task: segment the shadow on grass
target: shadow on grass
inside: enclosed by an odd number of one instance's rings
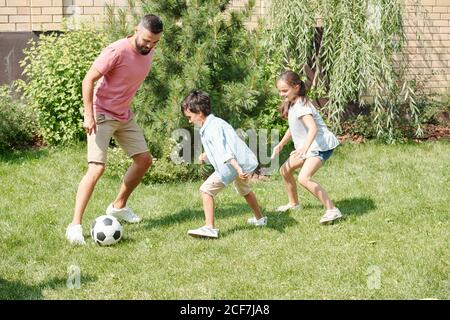
[[[183,222],[183,221],[196,219],[202,217],[202,212],[198,210],[183,209],[175,213],[155,219],[146,219],[141,222],[140,225],[147,229],[160,228],[166,227],[175,224]]]
[[[301,209],[299,210],[313,209],[317,210],[324,211],[324,206],[319,202],[318,202],[315,204],[309,204],[311,203],[303,204],[300,200],[301,205]]]
[[[26,150],[16,150],[5,152],[0,152],[0,162],[5,162],[17,164],[23,163],[23,162],[32,160],[39,159],[46,157],[49,155],[49,151],[46,149],[28,149]]]
[[[278,212],[270,211],[264,211],[263,214],[267,216],[268,220],[267,224],[264,228],[272,229],[281,233],[285,232],[286,227],[294,225],[298,223],[294,218],[290,217],[290,212],[279,214]],[[247,230],[253,232],[254,230],[258,230],[262,227],[257,227],[246,224],[246,220],[252,216],[248,215],[243,222],[243,223],[230,229],[221,232],[221,236],[224,237],[232,234],[238,231]]]
[[[56,289],[77,290],[75,289],[67,289],[67,278],[54,278],[36,285],[28,285],[22,282],[18,281],[11,281],[0,278],[0,300],[36,300],[43,299],[42,291],[45,289]],[[81,275],[81,286],[87,282],[95,281],[97,279],[90,276]]]
[[[220,220],[229,217],[237,217],[242,216],[242,224],[231,229],[221,232],[221,236],[225,236],[240,230],[254,230],[255,227],[246,224],[247,219],[252,216],[250,207],[246,204],[235,204],[237,205],[219,207],[215,209],[215,219]],[[166,227],[175,224],[190,220],[199,220],[204,221],[204,214],[202,209],[183,209],[174,214],[151,220],[147,220],[143,227],[149,229],[153,228]],[[269,211],[264,211],[264,215],[268,215],[268,223],[266,227],[267,228],[273,229],[279,232],[284,232],[286,227],[297,223],[298,222],[287,214],[280,215],[277,213]]]
[[[373,200],[369,198],[352,198],[340,200],[335,202],[336,207],[338,207],[344,216],[350,216],[348,215],[359,216],[365,214],[377,208]],[[312,209],[321,211],[321,212],[326,210],[321,203],[317,201],[317,203],[311,204],[312,203],[302,204],[302,209]]]
[[[129,228],[127,224],[124,229],[123,236],[119,242],[115,244],[111,245],[101,245],[95,242],[90,235],[87,237],[85,237],[86,242],[90,241],[94,242],[93,243],[92,249],[93,248],[101,250],[119,250],[116,248],[120,247],[116,244],[123,245],[129,244],[132,245],[137,242],[137,241],[134,236],[135,235],[135,231],[130,232],[127,230],[125,230],[125,228]],[[84,247],[82,246],[79,246],[75,248],[79,249],[77,248],[79,247]],[[73,247],[75,246],[71,245],[69,246]]]
[[[189,220],[195,220],[199,219],[204,220],[204,215],[203,211],[200,207],[199,209],[183,209],[173,214],[169,215],[156,219],[146,220],[144,227],[149,229],[159,227],[165,227],[174,224]],[[215,208],[215,219],[219,219],[228,217],[233,216],[237,216],[247,214],[251,211],[250,207],[246,204],[238,204],[230,206],[220,206]]]
[[[377,207],[372,199],[365,197],[359,198],[353,198],[336,201],[335,205],[339,208],[343,215],[344,216],[360,216],[369,212],[376,209]]]

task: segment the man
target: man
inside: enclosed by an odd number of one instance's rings
[[[67,227],[66,238],[73,244],[85,244],[82,230],[81,221],[89,200],[99,179],[104,172],[109,142],[113,135],[126,154],[133,159],[133,163],[126,173],[116,199],[106,208],[106,214],[131,223],[137,223],[141,219],[126,205],[129,197],[153,162],[143,134],[134,119],[129,106],[136,92],[150,71],[153,57],[154,49],[161,37],[163,29],[162,21],[156,15],[145,15],[136,28],[133,35],[110,44],[94,62],[84,78],[82,85],[82,91],[84,106],[84,119],[83,126],[86,130],[88,143],[88,170],[79,185],[76,197],[76,201],[72,223]]]

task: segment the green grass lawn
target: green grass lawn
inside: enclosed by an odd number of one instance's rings
[[[450,299],[450,142],[431,142],[427,143],[387,146],[374,143],[342,145],[316,176],[346,217],[331,226],[323,226],[318,223],[324,211],[319,202],[303,189],[299,188],[302,210],[279,215],[273,211],[279,205],[286,203],[287,199],[280,176],[272,177],[271,181],[253,183],[253,189],[269,218],[268,226],[262,230],[247,226],[245,222],[252,215],[244,200],[230,186],[217,197],[216,223],[222,232],[219,240],[205,240],[188,237],[187,230],[201,226],[204,220],[198,189],[201,182],[166,185],[140,185],[128,203],[144,219],[139,225],[124,225],[125,237],[117,246],[99,247],[88,237],[90,221],[103,213],[118,191],[119,181],[105,174],[98,184],[84,217],[84,229],[87,245],[83,247],[70,246],[64,237],[65,229],[71,219],[77,186],[86,168],[84,145],[66,149],[47,149],[1,156],[0,169],[0,299],[422,299],[427,298]],[[80,288],[67,287],[67,280],[77,267],[80,272]]]

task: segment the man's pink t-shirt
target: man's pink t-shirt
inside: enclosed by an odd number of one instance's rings
[[[131,118],[132,114],[130,107],[131,102],[138,89],[143,82],[150,71],[153,58],[153,48],[148,55],[143,55],[137,52],[135,48],[130,44],[127,38],[116,41],[105,48],[94,62],[92,66],[103,75],[98,81],[94,91],[94,109],[96,114],[102,113],[120,121],[127,121]]]

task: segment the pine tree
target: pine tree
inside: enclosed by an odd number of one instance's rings
[[[245,24],[252,12],[256,0],[249,0],[243,11],[229,9],[230,0],[176,0],[154,1],[141,1],[143,14],[156,14],[162,19],[164,26],[164,33],[155,53],[151,72],[137,95],[133,106],[138,120],[142,124],[153,155],[159,158],[168,157],[167,150],[164,146],[168,144],[173,130],[180,128],[192,129],[180,111],[181,102],[192,89],[202,90],[208,93],[211,99],[214,114],[228,121],[237,129],[244,125],[261,111],[267,96],[266,88],[268,82],[261,80],[260,60],[263,60],[258,32],[249,30]],[[121,21],[114,20],[111,12],[107,28],[109,33],[117,37],[127,35],[132,29],[123,28],[125,12],[119,15]],[[131,28],[139,21],[135,20],[127,25]],[[139,18],[131,9],[129,15]],[[135,3],[130,1],[131,6]]]
[[[257,106],[259,93],[251,82],[253,71],[252,64],[255,60],[252,50],[254,46],[251,33],[245,28],[244,21],[249,17],[255,1],[249,1],[245,10],[241,12],[228,10],[229,0],[185,1],[170,0],[166,1],[143,1],[144,12],[158,14],[163,20],[165,29],[163,39],[155,57],[153,69],[147,80],[148,87],[154,97],[153,119],[161,118],[165,128],[169,130],[185,125],[180,113],[180,103],[189,91],[193,89],[199,89],[208,92],[211,98],[214,113],[219,116],[231,122],[235,126],[240,125],[245,116]]]

